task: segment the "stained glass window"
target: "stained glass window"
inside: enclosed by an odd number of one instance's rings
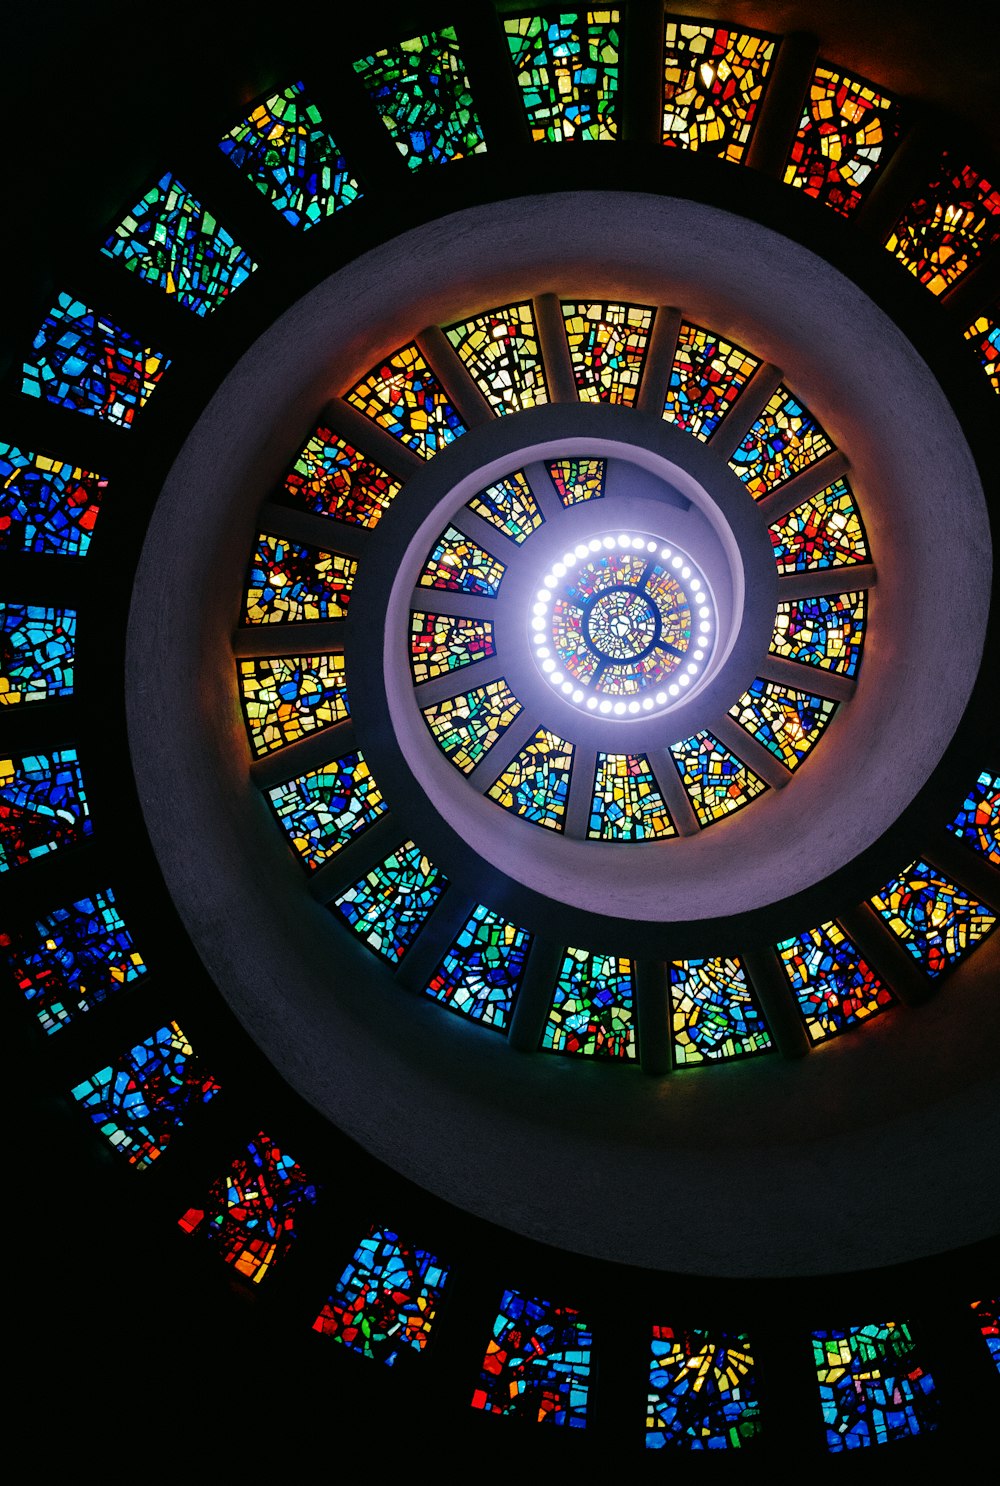
[[[0,602],[0,706],[46,701],[71,696],[73,691],[76,626],[76,610]]]
[[[20,758],[0,757],[0,873],[22,865],[66,846],[77,844],[92,832],[92,823],[76,749],[69,748],[46,755],[33,755]]]
[[[476,767],[521,710],[521,705],[504,680],[500,679],[423,709],[423,716],[438,746],[458,769],[467,774]]]
[[[425,459],[429,459],[467,430],[464,424],[416,345],[411,344],[396,351],[346,394],[347,401]]]
[[[947,827],[951,832],[983,854],[992,865],[1000,867],[1000,776],[984,770],[971,788],[960,810]]]
[[[506,566],[454,526],[449,525],[439,538],[418,580],[418,585],[422,587],[469,593],[493,598],[497,595]]]
[[[14,978],[47,1034],[55,1032],[79,1015],[90,1011],[123,986],[133,983],[146,972],[146,966],[122,919],[110,888],[51,912],[22,933],[0,933],[0,945],[7,951]]]
[[[598,755],[588,835],[591,839],[638,841],[666,838],[677,834],[647,758],[643,755],[608,754],[601,751]]]
[[[991,1358],[1000,1372],[1000,1299],[973,1301],[971,1305],[975,1318],[987,1347]]]
[[[779,943],[776,949],[795,995],[811,1041],[818,1042],[838,1034],[886,1009],[894,1001],[891,992],[882,983],[838,924],[832,921]]]
[[[506,1030],[524,971],[531,938],[529,933],[483,905],[477,905],[426,987],[426,993],[454,1011],[501,1031]]]
[[[346,615],[357,567],[353,559],[281,537],[260,533],[248,583],[245,618],[248,624],[335,620]]]
[[[202,317],[219,307],[251,274],[257,265],[201,202],[168,171],[121,222],[102,249],[104,254],[123,263],[126,268]]]
[[[872,905],[927,975],[934,977],[941,974],[973,948],[993,927],[997,917],[988,908],[925,862],[918,859],[884,886],[871,900]]]
[[[835,1451],[866,1447],[913,1435],[936,1428],[936,1399],[933,1380],[920,1361],[909,1328],[906,1322],[888,1322],[813,1333],[813,1349],[828,1450]]]
[[[680,328],[662,417],[704,441],[709,439],[760,362],[741,347],[702,327],[684,322]]]
[[[781,574],[821,570],[867,561],[868,553],[864,530],[847,480],[839,479],[802,503],[769,527],[777,568]]]
[[[732,469],[744,482],[755,499],[761,498],[832,451],[833,445],[813,415],[783,386],[779,386],[729,462]]]
[[[426,163],[442,163],[485,151],[486,147],[454,28],[450,26],[429,34],[413,38],[354,62],[354,68],[361,78],[395,144],[411,169]]]
[[[268,791],[270,801],[291,844],[309,870],[314,870],[328,860],[384,813],[386,805],[361,752],[354,752]]]
[[[964,332],[966,339],[973,342],[976,354],[995,392],[1000,393],[1000,321],[997,317],[997,312],[989,314],[980,314]]]
[[[227,1173],[212,1183],[204,1209],[191,1207],[178,1222],[187,1233],[201,1233],[220,1250],[222,1259],[251,1281],[258,1284],[287,1254],[298,1233],[299,1210],[316,1203],[317,1189],[301,1166],[261,1131],[232,1163]]]
[[[34,337],[32,358],[23,364],[22,392],[122,427],[129,428],[171,364],[163,354],[146,346],[114,323],[68,293],[62,293]]]
[[[861,659],[867,610],[866,593],[862,590],[835,595],[814,597],[782,602],[777,605],[775,627],[770,647],[770,654],[851,677],[856,675]]]
[[[218,143],[220,148],[232,163],[293,227],[310,228],[357,199],[362,193],[329,133],[324,128],[319,108],[308,99],[300,81],[264,99]]]
[[[753,737],[784,763],[789,770],[794,770],[814,747],[836,711],[837,704],[815,695],[777,683],[765,681],[757,678],[729,710],[729,715]]]
[[[89,547],[100,504],[108,483],[106,477],[47,456],[24,452],[9,443],[0,442],[0,550],[85,557]]]
[[[668,19],[665,34],[664,104],[662,134],[663,144],[705,150],[738,165],[743,159],[774,54],[775,40],[757,33],[725,30],[716,26]]]
[[[137,1170],[146,1169],[167,1150],[176,1132],[183,1127],[189,1106],[208,1102],[221,1090],[218,1081],[204,1070],[188,1039],[173,1021],[73,1088],[71,1092],[113,1147],[124,1155]]]
[[[514,1416],[550,1424],[585,1427],[586,1423],[593,1337],[577,1310],[505,1290],[472,1400],[472,1407],[494,1414]]]
[[[336,910],[373,951],[394,964],[400,961],[449,881],[412,841],[407,841],[336,899]]]
[[[549,730],[542,727],[502,773],[489,790],[489,797],[506,809],[536,824],[556,830],[563,829],[573,757],[573,746]]]
[[[634,405],[640,382],[655,310],[642,306],[622,303],[594,302],[563,302],[562,310],[574,374],[580,400],[586,402],[606,402],[628,406]]]
[[[968,165],[957,166],[949,152],[943,153],[925,190],[907,207],[884,244],[900,263],[936,296],[944,293],[976,263],[983,253],[1000,240],[1000,191]]]
[[[606,472],[606,463],[603,459],[580,458],[559,460],[548,463],[547,468],[563,506],[567,507],[590,500],[603,497]]]
[[[501,415],[540,405],[548,401],[544,369],[531,302],[521,302],[499,308],[444,328],[448,339],[494,412]]]
[[[238,663],[241,696],[251,746],[256,756],[262,756],[344,719],[349,715],[344,659],[341,654],[243,660]]]
[[[900,129],[898,104],[863,80],[825,66],[816,67],[783,179],[845,216],[850,214],[860,205],[898,140]]]
[[[536,142],[615,140],[617,133],[616,108],[619,72],[619,9],[600,8],[592,10],[505,17],[503,23],[532,138]]]
[[[646,1412],[646,1444],[648,1448],[676,1447],[691,1450],[741,1448],[759,1438],[760,1418],[754,1360],[746,1334],[682,1329],[654,1324]]]
[[[468,502],[468,508],[495,527],[516,544],[520,546],[544,521],[524,473],[515,472],[480,492]]]
[[[672,1020],[676,1064],[680,1067],[696,1065],[705,1061],[721,1061],[770,1050],[772,1044],[766,1025],[751,993],[742,964],[738,958],[717,957],[673,962],[669,965]]]
[[[565,953],[556,984],[553,1000],[542,1038],[542,1047],[557,1052],[573,1053],[608,1058],[635,1058],[633,966],[628,958],[569,948]]]
[[[289,505],[369,530],[374,528],[401,488],[399,482],[326,425],[320,425],[308,440],[284,480],[282,499]]]
[[[705,827],[739,809],[766,789],[767,785],[751,768],[732,753],[710,732],[702,731],[689,738],[671,746],[670,751],[701,825]]]
[[[419,684],[493,656],[495,652],[492,622],[471,618],[414,611],[411,615],[410,638],[410,662],[414,683]]]
[[[313,1331],[331,1336],[360,1355],[392,1365],[409,1350],[419,1353],[426,1349],[450,1269],[431,1253],[403,1242],[397,1233],[374,1226],[361,1242],[313,1324]]]

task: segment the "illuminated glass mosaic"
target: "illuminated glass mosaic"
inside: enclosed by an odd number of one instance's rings
[[[933,1379],[921,1363],[907,1322],[890,1322],[813,1333],[812,1344],[828,1450],[836,1452],[876,1445],[935,1429],[937,1405]]]
[[[68,293],[62,293],[34,337],[31,359],[23,363],[22,392],[123,428],[131,427],[138,412],[143,408],[171,363],[161,353],[146,346],[111,321]]]
[[[893,997],[837,923],[832,921],[777,944],[777,951],[803,1017],[810,1040],[815,1043],[836,1035],[880,1013],[893,1003]]]
[[[136,207],[123,219],[101,251],[149,284],[161,290],[201,317],[220,307],[258,266],[206,208],[168,171],[143,197]]]
[[[741,808],[762,793],[768,786],[752,769],[729,750],[710,732],[704,730],[691,737],[671,746],[670,751],[701,826],[706,827]]]
[[[438,539],[418,579],[418,586],[478,595],[493,598],[497,596],[506,565],[450,524]]]
[[[310,772],[269,790],[269,800],[291,845],[309,870],[316,870],[376,820],[387,808],[361,752],[352,752]]]
[[[406,841],[335,900],[336,910],[370,949],[392,963],[400,961],[449,882],[412,841]]]
[[[551,1051],[615,1059],[634,1059],[636,1055],[634,1019],[634,986],[632,962],[627,958],[568,948],[559,971],[552,1003],[542,1038],[542,1047]]]
[[[506,1031],[524,971],[531,940],[529,933],[483,905],[477,905],[427,985],[425,992],[450,1009],[499,1031]]]
[[[261,1130],[232,1163],[225,1175],[212,1183],[204,1208],[190,1208],[178,1222],[186,1233],[199,1233],[217,1248],[225,1262],[250,1281],[258,1284],[284,1259],[298,1234],[299,1215],[302,1208],[315,1205],[318,1189],[299,1165]]]
[[[10,443],[0,442],[0,550],[64,556],[86,556],[107,484],[107,477],[47,456],[22,451]]]
[[[489,796],[505,809],[535,824],[555,830],[563,829],[573,758],[573,746],[546,728],[540,728],[532,739],[499,776],[488,792]]]
[[[492,622],[468,617],[441,615],[415,611],[410,615],[410,666],[415,685],[422,683],[493,656],[495,652]]]
[[[603,302],[562,302],[562,312],[578,394],[582,402],[605,402],[627,406],[634,406],[639,387],[655,311],[644,306]]]
[[[357,568],[357,562],[341,554],[324,551],[277,536],[260,533],[247,587],[245,619],[248,624],[264,624],[333,620],[345,617]]]
[[[374,528],[401,488],[400,482],[368,458],[326,425],[320,425],[311,436],[298,456],[283,483],[282,500],[288,505],[370,530]]]
[[[851,677],[856,675],[861,661],[867,613],[867,596],[864,590],[781,602],[777,606],[774,632],[769,648],[770,654]]]
[[[191,1045],[175,1021],[169,1023],[73,1088],[72,1094],[112,1146],[141,1172],[166,1152],[177,1131],[183,1127],[189,1107],[209,1102],[221,1090],[218,1081],[204,1070]]]
[[[422,1352],[428,1344],[450,1269],[431,1253],[403,1242],[395,1231],[374,1227],[360,1243],[314,1323],[312,1330],[335,1339],[356,1353],[391,1366],[409,1351]]]
[[[449,26],[438,31],[406,40],[353,63],[397,148],[411,169],[426,163],[444,163],[485,151],[486,147],[454,28]]]
[[[603,8],[502,18],[533,142],[556,142],[616,139],[617,135],[616,107],[619,76],[619,38],[620,10]]]
[[[996,1367],[1000,1372],[1000,1299],[974,1301],[970,1305],[990,1356]]]
[[[948,826],[949,831],[983,854],[993,866],[1000,866],[1000,776],[984,770],[971,788],[960,810]]]
[[[524,472],[515,472],[480,492],[467,503],[468,508],[495,527],[519,546],[544,522]]]
[[[805,193],[844,215],[851,215],[864,199],[897,142],[900,132],[899,105],[890,97],[879,92],[863,80],[825,66],[816,67],[784,174],[784,182],[803,189]]]
[[[580,459],[564,459],[551,462],[546,466],[563,507],[567,507],[587,501],[603,497],[606,472],[606,461],[599,459],[584,458]]]
[[[778,758],[790,770],[795,770],[816,744],[835,713],[838,704],[807,692],[757,678],[729,710],[729,714],[748,733]]]
[[[255,755],[262,756],[344,719],[349,715],[344,659],[341,654],[244,660],[238,662],[240,691],[249,739]]]
[[[499,308],[445,328],[447,338],[496,415],[500,416],[548,402],[544,369],[531,302],[522,302]]]
[[[667,19],[665,35],[664,96],[662,139],[664,144],[705,151],[736,164],[742,162],[773,59],[776,41],[758,33],[729,30],[707,24]]]
[[[54,700],[72,695],[75,658],[76,610],[0,602],[0,707]]]
[[[741,347],[700,326],[684,322],[680,326],[662,417],[703,441],[710,438],[761,362]]]
[[[974,343],[975,352],[984,371],[994,391],[1000,395],[1000,322],[995,311],[991,314],[980,314],[964,332],[966,339]]]
[[[729,461],[730,467],[743,480],[751,494],[758,500],[832,451],[834,446],[811,413],[784,387],[780,385]]]
[[[347,401],[423,458],[428,460],[466,431],[464,424],[416,345],[409,345],[398,350],[372,371],[346,394]]]
[[[947,151],[941,157],[925,189],[907,207],[886,240],[886,249],[933,294],[942,295],[973,267],[985,251],[1000,242],[1000,191],[969,165],[958,166]]]
[[[472,1407],[494,1414],[512,1416],[550,1424],[581,1428],[586,1426],[593,1337],[577,1310],[505,1290],[472,1399]]]
[[[92,833],[92,823],[76,749],[69,748],[46,755],[30,755],[22,758],[0,757],[0,873],[80,842]]]
[[[21,933],[0,932],[0,946],[6,951],[14,979],[47,1034],[54,1033],[80,1015],[92,1010],[121,988],[134,982],[146,973],[146,966],[122,919],[110,888],[50,912]]]
[[[675,1061],[678,1067],[692,1066],[707,1061],[720,1061],[768,1051],[772,1045],[767,1027],[752,995],[741,961],[733,956],[672,962],[669,967],[671,1011]]]
[[[523,708],[503,678],[422,709],[422,714],[438,747],[463,774],[468,774],[478,765]]]
[[[966,891],[919,858],[884,886],[870,901],[890,929],[929,977],[936,977],[956,963],[988,933],[996,921],[996,915]]]
[[[304,230],[318,224],[363,194],[328,132],[324,129],[320,109],[306,97],[301,81],[265,98],[219,142],[219,148],[247,180],[262,194],[291,226]]]
[[[598,752],[588,834],[591,839],[619,841],[642,841],[667,838],[677,834],[647,759],[644,755],[611,754]]]
[[[760,1436],[760,1417],[754,1361],[747,1334],[682,1329],[656,1324],[653,1329],[646,1411],[646,1448],[674,1447],[689,1450],[731,1449],[749,1445]]]
[[[846,479],[839,479],[802,503],[769,527],[777,568],[781,574],[823,570],[867,561],[869,556],[862,521]]]

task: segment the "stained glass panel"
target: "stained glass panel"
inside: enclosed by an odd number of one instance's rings
[[[262,533],[258,537],[257,546],[248,581],[245,617],[247,624],[259,624],[333,620],[345,617],[357,569],[357,562],[341,554],[325,551],[281,537]]]
[[[521,710],[521,705],[504,680],[500,679],[423,709],[423,716],[438,746],[456,767],[466,774],[470,773],[481,761]]]
[[[772,1043],[766,1025],[751,993],[741,961],[734,956],[678,961],[669,964],[670,989],[675,1058],[678,1067],[692,1066],[707,1061],[721,1061],[770,1050]]]
[[[811,1041],[818,1042],[838,1034],[886,1009],[894,1001],[891,992],[879,979],[838,924],[831,921],[778,944],[776,949],[795,995]]]
[[[646,1448],[674,1447],[691,1450],[741,1448],[759,1438],[760,1418],[754,1360],[746,1334],[701,1330],[685,1330],[654,1324],[646,1412]]]
[[[988,314],[980,314],[964,332],[966,339],[973,342],[976,355],[995,392],[1000,393],[1000,323],[995,312]]]
[[[562,311],[574,374],[580,400],[586,402],[606,402],[633,407],[637,396],[655,311],[643,306],[620,303],[596,302],[562,302]]]
[[[562,459],[548,463],[547,468],[560,499],[564,507],[603,497],[607,463],[603,459],[581,458],[577,459]]]
[[[491,598],[496,597],[505,571],[505,564],[494,557],[470,538],[450,524],[439,538],[418,580],[418,586],[451,591],[459,591]]]
[[[560,831],[564,823],[574,749],[571,745],[546,728],[541,728],[526,746],[507,767],[488,791],[489,796],[504,808],[536,824]]]
[[[399,349],[373,370],[346,394],[347,401],[423,458],[429,459],[466,431],[465,426],[416,345],[412,344]]]
[[[503,1296],[471,1406],[493,1414],[513,1416],[558,1425],[586,1427],[593,1337],[577,1311],[507,1290]]]
[[[411,841],[407,841],[336,899],[335,907],[348,924],[374,952],[393,963],[400,961],[448,883],[448,879]]]
[[[556,984],[553,1000],[542,1038],[542,1047],[553,1051],[619,1059],[635,1059],[633,962],[626,958],[568,948],[565,954]]]
[[[444,328],[449,341],[492,409],[499,416],[546,403],[548,399],[544,370],[533,310],[530,302],[521,302],[499,308]]]
[[[81,557],[86,555],[108,481],[106,477],[47,456],[23,452],[11,444],[0,442],[0,550],[19,551]]]
[[[973,1301],[971,1307],[990,1356],[996,1367],[1000,1372],[1000,1299]]]
[[[1000,866],[1000,776],[984,770],[971,788],[960,810],[947,827],[951,832],[983,854],[993,866]]]
[[[966,891],[919,858],[884,886],[871,900],[872,905],[927,975],[935,978],[956,963],[988,933],[996,921],[996,915]]]
[[[337,654],[245,660],[238,662],[241,698],[251,746],[258,758],[346,718],[349,714],[344,657]]]
[[[46,755],[33,755],[20,758],[0,757],[0,873],[22,865],[64,847],[77,844],[92,833],[92,823],[76,749],[69,748]]]
[[[516,544],[520,546],[544,521],[524,473],[515,472],[480,492],[467,503],[467,507],[495,527]]]
[[[866,594],[864,590],[782,602],[777,605],[775,628],[769,649],[771,654],[851,677],[856,676],[861,660],[867,609]]]
[[[477,905],[426,987],[426,993],[454,1011],[501,1031],[506,1030],[524,971],[532,935],[483,905]]]
[[[269,799],[289,842],[309,870],[314,870],[327,861],[384,813],[386,805],[361,752],[354,752],[269,790]]]
[[[283,481],[282,500],[289,505],[369,530],[374,529],[401,487],[401,483],[326,425],[320,425],[310,437]]]
[[[410,662],[414,683],[419,684],[493,656],[495,652],[492,621],[415,611],[411,614],[410,637]]]
[[[442,163],[485,151],[486,147],[454,28],[450,26],[429,34],[415,37],[353,62],[354,70],[359,74],[397,148],[411,169],[426,163]]]
[[[704,441],[709,439],[760,362],[741,347],[700,326],[684,322],[680,327],[662,417]]]
[[[73,693],[75,656],[76,610],[0,602],[0,706],[34,703],[68,697]]]
[[[429,1252],[405,1243],[391,1230],[374,1227],[361,1242],[315,1321],[312,1330],[330,1336],[361,1355],[391,1366],[410,1349],[420,1354],[427,1346],[450,1269]]]
[[[1000,191],[968,165],[958,166],[947,151],[941,157],[925,190],[908,205],[884,244],[900,263],[936,296],[944,293],[972,268],[986,250],[1000,241]]]
[[[802,503],[769,527],[777,568],[781,574],[821,570],[867,561],[868,553],[864,530],[847,480],[839,479]]]
[[[703,730],[692,737],[672,745],[670,751],[702,828],[741,808],[769,787],[751,768],[732,753],[712,733]]]
[[[832,451],[833,445],[813,415],[783,386],[779,386],[729,462],[732,469],[744,482],[752,495],[758,500]]]
[[[602,9],[504,17],[503,23],[532,138],[536,142],[614,140],[617,136],[616,106],[619,75],[619,9]]]
[[[757,33],[726,30],[715,26],[668,19],[665,35],[664,103],[662,129],[663,144],[705,150],[736,164],[742,162],[774,54],[775,40]]]
[[[933,1379],[920,1362],[907,1322],[890,1322],[813,1333],[813,1350],[828,1449],[835,1452],[881,1444],[936,1428],[937,1403]]]
[[[609,754],[598,752],[588,835],[591,839],[637,841],[667,838],[676,834],[666,806],[647,759],[644,755]]]
[[[32,359],[23,363],[22,392],[126,429],[131,426],[171,363],[162,354],[146,346],[114,323],[68,293],[62,293],[34,337]]]
[[[824,698],[783,685],[757,678],[730,709],[729,714],[747,732],[792,770],[797,768],[816,744],[835,713],[837,704]]]
[[[825,66],[816,67],[784,174],[784,182],[803,189],[807,194],[844,215],[851,215],[865,198],[900,136],[899,105],[890,97],[880,93],[863,80]]]

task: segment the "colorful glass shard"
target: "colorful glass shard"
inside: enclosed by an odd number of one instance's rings
[[[535,142],[614,140],[617,136],[616,108],[619,76],[619,40],[620,10],[603,8],[579,11],[503,17],[503,23],[532,138]]]
[[[448,340],[494,412],[499,416],[537,406],[549,400],[533,308],[530,302],[520,302],[495,309],[444,328]]]
[[[742,162],[774,55],[775,40],[759,33],[735,31],[689,21],[668,19],[665,34],[664,95],[662,138],[664,144],[708,151],[735,164]]]
[[[1000,1297],[989,1300],[982,1300],[971,1302],[971,1307],[992,1361],[1000,1373]]]
[[[868,561],[868,553],[864,529],[849,486],[845,479],[839,479],[802,503],[769,527],[777,568],[780,574],[822,570]]]
[[[562,312],[578,394],[582,402],[605,402],[633,407],[637,395],[655,312],[652,308],[631,304],[603,302],[562,302]]]
[[[427,985],[425,992],[452,1010],[500,1031],[506,1030],[524,971],[532,935],[483,905],[477,905]]]
[[[984,770],[971,788],[961,808],[948,826],[948,830],[983,854],[993,866],[1000,867],[1000,776]]]
[[[777,944],[777,951],[799,1006],[810,1040],[815,1043],[836,1035],[880,1013],[893,1003],[894,998],[838,924],[831,921]]]
[[[674,1054],[677,1067],[693,1066],[706,1061],[720,1061],[768,1051],[773,1046],[767,1027],[751,992],[742,963],[738,958],[716,957],[672,962],[669,967]]]
[[[826,66],[816,67],[784,174],[784,182],[803,189],[808,195],[846,216],[854,212],[868,193],[900,137],[900,106],[890,97],[879,92],[862,79]]]
[[[548,463],[547,469],[564,508],[603,496],[607,465],[603,459],[579,458],[575,459],[562,459]]]
[[[662,417],[704,441],[708,440],[761,362],[741,347],[700,326],[684,322],[680,326]]]
[[[534,823],[555,830],[563,829],[574,751],[573,746],[546,728],[540,728],[531,740],[506,768],[488,791],[488,795],[505,809]]]
[[[354,752],[269,790],[270,802],[293,848],[310,871],[317,869],[382,815],[388,808],[361,752]]]
[[[428,460],[466,431],[464,424],[416,345],[411,344],[396,351],[360,381],[345,395],[348,402],[423,458]]]
[[[325,551],[278,536],[260,533],[247,586],[245,618],[248,624],[335,620],[345,618],[358,565],[356,561],[341,554]]]
[[[703,1330],[686,1330],[654,1324],[646,1412],[646,1448],[673,1447],[690,1450],[712,1450],[744,1447],[760,1437],[760,1416],[754,1360],[746,1334]]]
[[[703,730],[692,737],[672,745],[670,751],[701,826],[706,827],[739,809],[766,790],[768,786],[752,769],[729,750],[710,732]]]
[[[348,924],[373,951],[394,964],[400,961],[448,884],[448,878],[410,841],[406,841],[336,899],[335,907]]]
[[[963,958],[994,926],[997,916],[969,893],[922,860],[917,859],[882,888],[870,901],[893,933],[929,977],[936,977]]]
[[[495,654],[492,622],[466,617],[432,614],[414,610],[411,614],[410,639],[410,665],[415,684],[419,684],[491,657]]]
[[[544,521],[524,473],[519,471],[503,478],[480,492],[467,503],[468,508],[495,527],[517,545],[522,544]]]
[[[609,754],[598,752],[588,835],[592,840],[639,841],[667,838],[677,834],[647,759],[644,755]]]
[[[813,1333],[812,1343],[828,1450],[836,1452],[880,1444],[935,1429],[937,1404],[933,1379],[920,1362],[907,1322],[890,1322]]]
[[[70,294],[62,293],[34,337],[32,358],[23,364],[22,392],[123,428],[130,428],[171,364],[163,354],[152,349]]]
[[[203,1070],[199,1059],[177,1023],[172,1021],[73,1088],[72,1093],[112,1146],[126,1157],[137,1170],[144,1170],[165,1153],[178,1130],[182,1128],[190,1106],[208,1102],[221,1091],[218,1081]]]
[[[616,1059],[634,1059],[636,1055],[634,1017],[634,986],[632,961],[626,958],[568,948],[563,959],[541,1044],[545,1050]]]
[[[497,596],[505,570],[505,564],[450,524],[439,537],[418,579],[417,586],[479,595],[492,598]]]
[[[752,495],[758,500],[832,451],[834,446],[812,414],[783,386],[779,386],[729,461],[730,467],[744,482]]]
[[[729,710],[729,714],[747,732],[778,758],[790,770],[796,769],[814,747],[832,719],[838,704],[813,694],[780,684],[757,678]]]
[[[988,314],[980,314],[964,332],[965,338],[973,342],[976,355],[994,391],[1000,395],[1000,319],[996,310]]]
[[[0,873],[22,865],[64,847],[77,844],[92,833],[92,822],[76,749],[69,748],[46,755],[33,755],[20,758],[0,757]]]
[[[46,456],[24,452],[9,443],[0,443],[0,550],[81,557],[86,555],[108,481],[106,477]]]
[[[862,590],[839,594],[780,602],[777,607],[774,633],[769,648],[770,654],[851,677],[856,675],[861,661],[867,616],[867,594]]]
[[[263,195],[291,226],[305,230],[323,221],[361,196],[362,192],[323,123],[319,108],[306,97],[301,81],[267,97],[219,141],[219,148],[247,180]]]
[[[422,714],[439,748],[462,773],[468,774],[478,765],[522,709],[521,704],[511,691],[505,680],[499,679],[421,710]]]
[[[0,706],[34,703],[69,697],[73,694],[76,632],[76,610],[8,603],[0,601]]]
[[[505,1290],[472,1400],[472,1407],[491,1413],[580,1428],[586,1426],[591,1364],[592,1336],[577,1310]]]
[[[486,147],[454,28],[449,25],[436,32],[406,40],[353,63],[397,148],[411,169],[426,163],[444,163],[485,151]]]
[[[238,662],[240,691],[249,739],[254,753],[260,757],[349,717],[344,656],[337,654],[307,656],[244,660]]]
[[[983,253],[1000,242],[1000,191],[968,165],[957,166],[953,156],[946,150],[937,163],[927,186],[907,207],[884,243],[887,250],[935,296],[946,292],[978,262]]]
[[[297,1221],[302,1207],[316,1205],[317,1188],[300,1166],[262,1131],[246,1145],[246,1154],[240,1154],[232,1163],[227,1173],[212,1183],[204,1208],[190,1208],[178,1222],[187,1233],[202,1233],[207,1240],[217,1246],[224,1261],[253,1283],[259,1283],[284,1259],[298,1234]]]
[[[374,1227],[361,1242],[313,1324],[313,1331],[330,1336],[361,1355],[391,1366],[410,1349],[420,1354],[427,1346],[450,1269],[430,1252],[404,1243],[396,1232]]]
[[[310,437],[283,482],[282,501],[288,505],[370,530],[374,529],[401,487],[401,483],[327,426],[321,424]]]

